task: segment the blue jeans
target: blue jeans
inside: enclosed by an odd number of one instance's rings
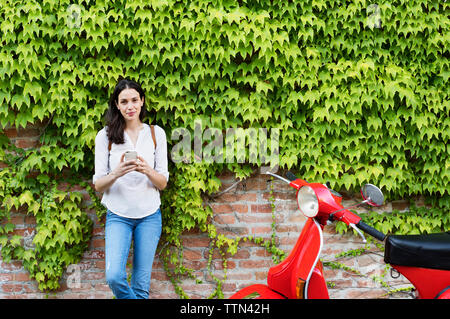
[[[162,224],[161,219],[161,212],[159,208],[156,213],[140,219],[127,218],[119,216],[108,210],[107,213],[105,229],[105,255],[106,281],[117,299],[135,299],[139,298],[148,299],[153,260],[160,236]],[[131,287],[127,281],[126,266],[130,248],[133,238],[133,261],[131,283]]]

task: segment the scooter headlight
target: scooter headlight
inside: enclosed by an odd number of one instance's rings
[[[310,217],[310,218],[314,217],[318,214],[319,206],[318,199],[313,189],[309,186],[304,186],[298,191],[297,198],[298,206],[300,210],[306,217]]]

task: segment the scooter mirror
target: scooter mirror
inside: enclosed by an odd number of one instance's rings
[[[382,192],[377,186],[371,184],[367,184],[362,187],[361,193],[365,202],[370,205],[373,206],[379,206],[383,205],[384,200],[384,196]]]

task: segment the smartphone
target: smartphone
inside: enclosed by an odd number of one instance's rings
[[[135,151],[127,151],[125,152],[124,161],[137,160],[137,152]]]

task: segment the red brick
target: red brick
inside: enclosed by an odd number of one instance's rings
[[[186,237],[182,239],[183,246],[186,247],[208,247],[210,242],[210,239],[206,237]]]
[[[272,232],[272,230],[271,226],[264,226],[262,227],[252,227],[251,229],[251,233],[254,234],[271,234]]]
[[[270,215],[259,215],[261,214],[256,215],[250,214],[239,214],[238,216],[238,220],[239,222],[248,223],[272,223],[272,216]]]
[[[224,270],[223,263],[221,260],[219,261],[213,261],[212,263],[214,267],[214,269],[219,270]],[[232,260],[228,260],[227,263],[227,268],[228,270],[233,269],[235,269],[237,265],[236,266],[236,262]]]
[[[93,227],[93,231],[92,235],[95,236],[104,236],[104,230],[105,230],[104,226],[95,226]]]
[[[401,211],[407,210],[409,207],[409,201],[404,200],[401,200],[397,201],[393,201],[392,204],[392,209],[398,210]]]
[[[303,226],[307,219],[302,213],[298,212],[299,213],[290,214],[286,221],[289,223],[296,223],[294,224],[301,226],[299,227],[303,227]]]
[[[262,249],[257,249],[253,254],[258,257],[269,257],[271,256],[271,252],[270,254],[266,249],[260,248]]]
[[[100,239],[92,239],[91,242],[91,247],[94,248],[100,248],[105,247],[105,242],[104,238]]]
[[[257,194],[255,193],[247,193],[241,194],[229,193],[225,193],[219,196],[220,197],[215,198],[215,202],[233,202],[248,201],[255,202],[257,199]]]
[[[248,272],[240,273],[228,273],[227,275],[227,279],[230,281],[235,281],[233,280],[241,281],[243,280],[248,281],[252,279],[253,278],[253,274],[252,273],[247,271]]]
[[[20,292],[23,290],[24,286],[23,284],[17,284],[5,283],[1,285],[1,287],[3,292],[11,293]]]
[[[8,282],[13,281],[14,274],[12,273],[0,273],[0,283],[3,282]]]
[[[12,261],[8,263],[2,262],[0,264],[0,268],[3,272],[3,270],[10,271],[20,270],[22,267],[22,262],[18,261]]]
[[[334,284],[333,290],[334,289],[345,289],[353,286],[353,281],[349,279],[334,279],[332,280]],[[326,278],[328,278],[327,276]]]
[[[231,207],[231,205],[227,204],[212,204],[211,207],[214,213],[218,214],[223,213],[230,213],[232,212]]]
[[[13,214],[9,217],[11,217],[11,220],[9,221],[5,219],[2,224],[11,223],[15,224],[16,226],[21,225],[24,223],[24,215],[18,214]]]
[[[89,259],[104,259],[104,251],[96,250],[89,250],[85,252],[84,251],[83,257]]]
[[[19,148],[25,149],[38,147],[39,143],[39,141],[38,140],[24,139],[17,139],[15,142],[15,146]]]
[[[267,178],[259,177],[255,178],[253,178],[246,181],[245,182],[245,186],[246,190],[266,190],[268,186]]]
[[[93,267],[100,269],[105,269],[105,261],[103,260],[98,260],[97,261],[96,260],[94,264],[95,266]]]
[[[77,283],[76,287],[70,288],[70,291],[73,292],[84,292],[88,291],[92,287],[91,283],[87,282],[79,282],[81,283]],[[80,298],[79,296],[78,298]]]
[[[246,259],[250,258],[250,254],[248,250],[246,249],[238,249],[236,253],[233,255],[229,254],[231,253],[226,253],[225,256],[228,259]],[[213,260],[222,258],[221,254],[216,250],[214,250],[212,258]],[[209,251],[206,251],[204,254],[204,258],[206,259],[209,258]]]
[[[24,220],[24,224],[29,225],[36,225],[36,220],[35,216],[32,216],[28,215],[26,216],[25,216]]]
[[[93,280],[97,280],[104,279],[105,277],[105,272],[83,272],[82,275],[82,280],[89,280],[87,281]]]
[[[34,230],[34,228],[17,228],[10,234],[17,235],[24,237],[30,236],[30,234],[32,234]],[[19,227],[21,226],[20,224]]]
[[[214,217],[214,221],[219,224],[234,224],[236,220],[235,216],[233,214],[229,214],[225,215],[226,214],[220,214],[222,215],[217,215]]]
[[[248,205],[246,204],[215,204],[211,206],[211,207],[214,213],[227,213],[236,212],[243,213],[248,212]]]
[[[298,209],[297,199],[293,199],[295,200],[283,202],[279,202],[275,201],[275,207],[276,211],[287,211],[291,212],[291,211],[300,213],[300,211]]]
[[[272,197],[276,200],[287,200],[296,201],[296,195],[295,191],[291,192],[273,192],[272,194],[268,193],[264,193],[262,197],[266,200],[270,200],[271,196]]]
[[[270,204],[252,204],[251,207],[251,212],[266,213],[272,213],[272,208]]]
[[[237,291],[236,284],[232,282],[231,283],[227,282],[225,282],[222,286],[222,291],[224,292],[224,296],[227,292],[229,292],[233,293]]]
[[[284,237],[280,238],[280,245],[285,246],[285,245],[292,246],[297,242],[298,238],[296,235],[295,237],[291,237],[287,238]]]
[[[386,293],[386,291],[380,288],[381,289],[351,289],[346,295],[348,299],[374,299],[387,298]]]
[[[30,278],[29,273],[15,273],[14,276],[13,280],[16,281],[30,281]]]
[[[286,183],[280,180],[274,179],[275,180],[271,181],[273,190],[276,191],[293,191],[295,194],[295,190]]]
[[[300,234],[302,227],[298,225],[277,225],[276,228],[276,232],[280,233],[289,232],[297,232]]]
[[[17,130],[12,128],[4,130],[3,131],[7,137],[11,139],[12,138],[16,138],[17,136]]]
[[[186,267],[191,268],[195,270],[199,270],[206,269],[207,267],[207,261],[205,260],[184,260],[184,264]]]
[[[151,275],[152,280],[164,281],[168,281],[169,279],[165,271],[152,271],[152,277]]]
[[[236,204],[235,205],[231,205],[231,206],[233,210],[233,212],[244,213],[248,212],[248,205],[242,204],[244,205]]]
[[[221,180],[232,180],[234,184],[235,181],[234,178],[235,178],[235,174],[232,172],[228,171],[224,171],[220,173],[217,177]]]
[[[186,260],[201,260],[203,256],[201,251],[196,251],[189,249],[185,249],[183,252],[183,258]]]
[[[17,133],[17,137],[23,137],[21,138],[28,137],[39,137],[40,135],[40,130],[35,128],[20,128],[18,132]]]
[[[248,260],[240,261],[239,263],[239,267],[244,268],[259,268],[257,269],[268,267],[274,266],[273,265],[272,261],[270,261],[265,259],[263,260]]]
[[[265,280],[267,279],[268,271],[258,271],[256,272],[255,273],[255,279],[258,280]]]
[[[219,233],[225,236],[232,237],[232,238],[236,236],[245,236],[249,234],[249,230],[247,227],[237,226],[232,226],[234,227],[216,225],[219,231]]]

